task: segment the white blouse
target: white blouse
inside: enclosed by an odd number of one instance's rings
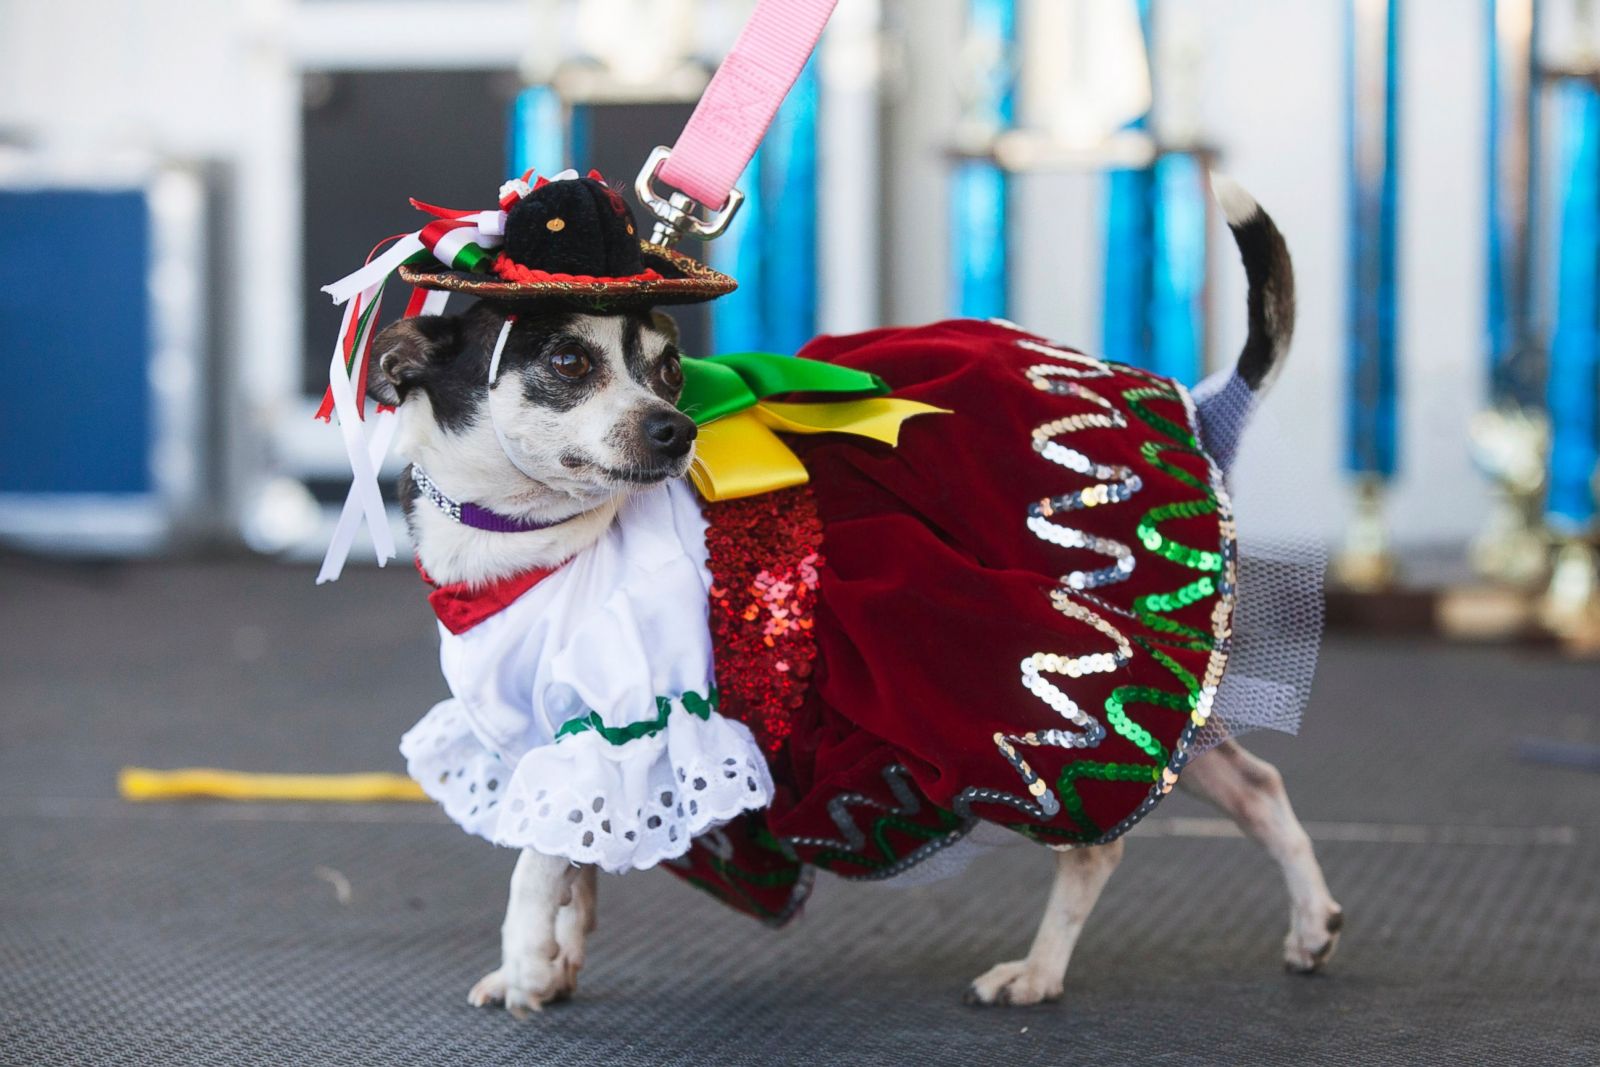
[[[693,488],[677,481],[632,495],[604,536],[498,613],[457,636],[441,626],[441,665],[453,697],[435,706],[400,742],[410,773],[461,827],[501,845],[523,847],[616,871],[647,868],[687,852],[692,837],[772,800],[772,783],[764,758],[748,728],[716,713],[705,526]]]

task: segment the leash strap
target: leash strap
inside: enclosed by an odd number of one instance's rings
[[[659,172],[662,180],[702,204],[717,210],[725,204],[775,116],[777,110],[809,59],[838,0],[761,0],[708,87]]]

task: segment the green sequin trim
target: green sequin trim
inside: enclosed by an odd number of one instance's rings
[[[554,737],[558,741],[567,736],[595,730],[607,743],[619,745],[653,735],[665,728],[673,706],[672,699],[658,696],[656,700],[657,713],[656,718],[614,727],[606,725],[598,713],[593,711],[568,720],[559,727]],[[685,711],[703,720],[708,720],[713,710],[717,708],[719,701],[719,692],[713,686],[706,697],[690,690],[677,699]]]
[[[953,813],[930,805],[927,810],[935,816],[938,825],[933,827],[923,826],[897,814],[887,813],[879,817],[873,824],[871,835],[878,848],[879,855],[875,857],[864,851],[859,853],[835,849],[820,849],[807,861],[826,868],[830,861],[842,862],[875,870],[886,868],[901,859],[887,839],[889,829],[897,829],[912,836],[931,841],[945,836],[962,825],[962,820]]]
[[[1211,576],[1205,576],[1171,593],[1147,595],[1134,599],[1135,612],[1165,613],[1178,611],[1215,594],[1217,589]]]
[[[708,849],[697,846],[699,855],[722,881],[715,882],[691,873],[681,874],[686,881],[732,907],[744,909],[764,922],[778,924],[785,922],[800,905],[808,891],[809,879],[803,878],[806,868],[785,851],[782,845],[762,821],[755,828],[753,839],[758,848],[782,857],[786,862],[778,868],[762,872],[745,870],[729,860],[724,860]],[[783,908],[777,912],[764,906],[744,889],[747,885],[765,889],[789,888],[790,895]]]
[[[1127,764],[1081,761],[1064,767],[1056,788],[1066,810],[1078,825],[1086,828],[1081,839],[1092,842],[1102,836],[1103,830],[1089,818],[1076,788],[1076,779],[1083,778],[1104,781],[1151,782],[1160,778],[1160,766],[1152,767],[1141,764]]]
[[[1213,487],[1164,458],[1164,452],[1202,454],[1195,437],[1188,429],[1150,410],[1147,400],[1180,400],[1171,388],[1127,389],[1122,395],[1132,413],[1169,440],[1145,442],[1140,454],[1151,466],[1203,494],[1199,499],[1158,505],[1148,510],[1136,524],[1136,534],[1147,551],[1203,574],[1173,591],[1136,597],[1132,606],[1139,621],[1153,632],[1171,636],[1166,645],[1194,650],[1215,649],[1214,636],[1166,616],[1218,595],[1227,559],[1221,552],[1187,546],[1161,532],[1160,526],[1168,521],[1216,514],[1220,505]],[[1078,842],[1098,840],[1105,832],[1088,815],[1077,788],[1078,779],[1159,783],[1171,753],[1128,712],[1135,703],[1190,714],[1198,704],[1200,686],[1194,676],[1147,638],[1136,638],[1136,642],[1182,685],[1183,693],[1141,686],[1116,687],[1105,701],[1107,724],[1152,760],[1150,764],[1082,760],[1065,766],[1055,787],[1066,811],[1081,829],[1038,835]]]
[[[1132,411],[1148,425],[1177,443],[1187,451],[1199,452],[1198,440],[1186,427],[1154,412],[1145,405],[1144,401],[1151,399],[1172,400],[1180,399],[1169,385],[1164,385],[1125,390],[1123,396]],[[1189,479],[1199,488],[1209,493],[1209,486]]]

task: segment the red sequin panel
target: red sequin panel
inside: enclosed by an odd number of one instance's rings
[[[790,733],[792,713],[803,703],[816,655],[813,628],[822,528],[810,489],[801,486],[774,493],[704,505],[709,527],[706,537],[712,579],[710,615],[721,713],[746,723],[767,753],[777,753]]]

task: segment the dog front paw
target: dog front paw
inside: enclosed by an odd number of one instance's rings
[[[1334,902],[1328,901],[1326,906],[1293,916],[1290,930],[1285,939],[1284,966],[1291,973],[1312,974],[1320,971],[1335,953],[1344,921],[1342,909]]]
[[[1042,969],[1026,960],[997,964],[970,985],[963,999],[966,1004],[985,1006],[1007,1005],[1014,1006],[1033,1005],[1058,999],[1063,993],[1063,979],[1059,976],[1053,977],[1044,973]]]
[[[496,969],[483,977],[473,986],[468,995],[468,1004],[474,1007],[490,1007],[501,1006],[506,1002],[507,982],[503,969]]]
[[[525,959],[504,964],[478,981],[468,993],[468,1003],[476,1008],[502,1006],[519,1019],[529,1012],[542,1010],[545,1005],[569,999],[576,990],[577,971],[582,964],[575,964],[560,952],[552,959]]]

